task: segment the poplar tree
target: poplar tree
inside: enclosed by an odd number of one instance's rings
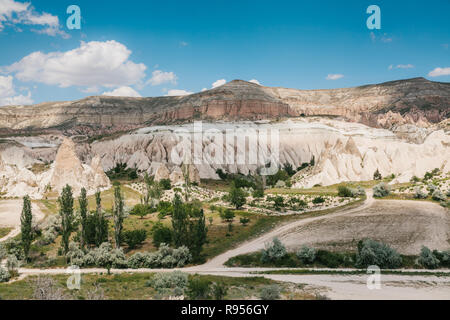
[[[121,191],[120,186],[116,186],[114,192],[114,206],[113,210],[115,235],[115,244],[116,248],[120,248],[120,243],[123,226],[123,221],[125,216],[124,211],[124,205]]]
[[[21,234],[22,246],[26,257],[28,258],[29,252],[33,238],[32,231],[32,215],[31,202],[29,196],[25,196],[23,199],[23,207],[21,215]]]
[[[72,188],[67,184],[63,189],[61,195],[58,199],[58,204],[59,202],[60,209],[59,213],[61,217],[62,244],[66,255],[69,249],[69,244],[70,236],[73,230],[73,220],[74,222],[73,205],[74,201],[72,192]]]
[[[184,206],[179,194],[176,194],[173,201],[173,205],[172,224],[174,234],[173,238],[175,246],[177,248],[188,244],[188,218],[187,213]]]
[[[88,204],[86,191],[85,187],[81,189],[81,194],[79,199],[79,203],[81,220],[81,229],[82,227],[81,234],[81,246],[84,247],[87,243],[87,233],[86,235],[87,229],[87,224]]]

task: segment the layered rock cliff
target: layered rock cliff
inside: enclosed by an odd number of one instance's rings
[[[422,127],[448,119],[450,112],[450,84],[429,81],[423,78],[416,78],[354,88],[325,90],[303,90],[265,87],[244,81],[236,80],[214,89],[182,97],[135,98],[111,97],[91,97],[77,101],[48,103],[31,106],[0,107],[0,135],[63,132],[66,136],[85,135],[89,136],[121,132],[156,124],[186,123],[195,120],[223,120],[227,121],[268,119],[273,120],[288,117],[323,115],[330,116],[338,116],[350,121],[363,123],[373,127],[391,128],[399,125],[412,124]]]

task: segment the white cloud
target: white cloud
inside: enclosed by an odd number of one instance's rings
[[[203,92],[209,90],[206,88],[204,88],[200,91]]]
[[[74,86],[93,88],[101,86],[106,87],[115,87],[126,86],[134,84],[139,84],[145,76],[146,65],[142,64],[137,64],[129,60],[131,52],[126,46],[113,40],[112,41],[100,42],[95,41],[89,42],[82,42],[79,48],[64,52],[53,52],[46,54],[38,51],[34,52],[8,67],[3,68],[3,71],[10,73],[15,73],[16,78],[24,82],[31,81],[43,83],[50,85],[57,85],[63,88]]]
[[[258,85],[262,85],[261,84],[258,80],[254,79],[253,79],[248,82],[253,83]]]
[[[225,84],[226,84],[226,80],[225,79],[222,79],[218,80],[212,84],[212,88],[216,88],[221,86]]]
[[[152,78],[147,81],[147,84],[151,84],[153,86],[162,85],[160,84],[169,83],[176,84],[178,79],[176,75],[172,72],[164,72],[160,70],[154,70],[152,74]]]
[[[16,95],[16,92],[14,88],[13,80],[13,76],[0,76],[0,106],[13,105],[21,105],[32,104],[33,101],[31,97],[31,92],[30,94],[29,90],[27,96],[21,95]]]
[[[42,29],[33,29],[31,30],[37,33],[46,34],[52,36],[60,35],[64,38],[69,38],[70,36],[65,32],[61,30],[58,17],[45,12],[41,13],[37,13],[29,2],[24,3],[12,0],[0,0],[0,32],[7,26],[12,26],[20,30],[16,25],[29,25],[42,27]]]
[[[142,97],[139,93],[132,88],[127,86],[122,86],[124,87],[120,87],[110,92],[105,92],[101,95],[108,96],[127,97]]]
[[[181,41],[180,44],[181,47],[185,47],[189,45],[190,44],[184,41]]]
[[[430,72],[429,72],[428,76],[432,77],[436,77],[450,75],[450,67],[441,68],[439,67],[437,68],[436,68]]]
[[[344,75],[340,74],[328,74],[328,77],[327,75],[326,80],[336,80],[340,79],[344,77]]]
[[[193,92],[185,91],[187,90],[171,89],[173,90],[169,90],[166,96],[182,96],[189,95],[193,94]]]

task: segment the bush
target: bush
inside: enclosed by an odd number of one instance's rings
[[[15,255],[10,255],[12,254],[8,255],[6,263],[6,267],[11,277],[18,275],[18,270],[20,266],[20,262]]]
[[[434,269],[439,267],[440,262],[439,260],[433,253],[430,249],[424,246],[423,246],[421,250],[421,251],[418,262],[423,266],[429,269]]]
[[[173,211],[173,206],[171,202],[162,201],[158,204],[157,211],[159,211],[161,217],[166,217],[164,216],[172,215]]]
[[[159,222],[154,225],[152,229],[153,235],[153,243],[158,249],[162,243],[169,244],[169,246],[172,242],[172,230],[168,227],[163,225],[163,224]]]
[[[269,285],[262,288],[260,294],[260,298],[263,300],[278,300],[280,297],[280,290],[279,286],[274,284],[275,285]]]
[[[228,291],[228,290],[227,286],[223,283],[219,282],[220,283],[214,283],[212,287],[212,294],[215,300],[223,300],[226,295]]]
[[[188,298],[191,300],[205,300],[209,298],[211,282],[205,279],[204,279],[197,277],[193,277],[188,281],[187,292]]]
[[[188,283],[188,274],[184,273],[180,271],[176,271],[169,273],[156,273],[151,282],[153,288],[160,293],[167,294],[167,293],[172,294],[176,296],[181,296],[186,288]]]
[[[314,204],[321,204],[325,202],[325,199],[321,196],[314,198],[312,202]]]
[[[123,241],[128,245],[129,249],[134,249],[145,241],[147,237],[147,233],[146,230],[142,229],[137,229],[139,230],[125,231],[123,233]]]
[[[6,258],[7,252],[7,251],[3,244],[1,242],[0,245],[0,261],[4,259],[5,256]]]
[[[193,259],[187,247],[183,246],[176,249],[171,249],[167,244],[162,243],[159,248],[158,252],[147,252],[143,253],[139,252],[131,256],[128,260],[128,267],[133,269],[148,268],[166,268],[183,267]]]
[[[450,267],[450,250],[448,251],[443,251],[441,252],[434,249],[433,254],[440,262],[441,267]]]
[[[446,201],[446,196],[438,189],[436,190],[432,193],[432,199],[436,201]]]
[[[353,193],[351,189],[345,186],[339,186],[338,189],[338,196],[343,197],[353,197]]]
[[[314,248],[310,248],[306,246],[303,246],[296,254],[300,261],[305,264],[309,264],[314,263],[316,256],[316,251]]]
[[[171,188],[172,188],[170,179],[161,179],[159,183],[162,189],[165,190],[171,190]]]
[[[122,249],[113,249],[110,243],[106,242],[100,245],[100,247],[89,251],[83,258],[83,266],[94,266],[103,267],[107,269],[109,274],[111,268],[127,268],[127,261]]]
[[[156,209],[154,208],[150,205],[141,204],[137,204],[131,209],[130,214],[132,215],[136,215],[142,218],[149,214],[156,212]]]
[[[9,281],[11,277],[9,272],[1,266],[0,267],[0,283],[3,282],[7,282]]]
[[[245,226],[251,221],[249,220],[251,219],[247,218],[243,217],[245,218],[240,218],[240,223]]]
[[[235,217],[235,213],[231,210],[229,209],[225,209],[220,215],[222,219],[223,220],[228,222],[232,222],[233,221]]]
[[[278,238],[274,238],[272,243],[267,243],[265,247],[262,251],[261,261],[264,263],[271,262],[273,262],[281,259],[287,255],[287,251],[285,247]]]
[[[426,199],[428,196],[428,194],[420,189],[421,188],[417,188],[415,191],[414,196],[415,199]]]
[[[381,180],[382,178],[382,176],[378,169],[377,169],[374,174],[373,179],[376,180]]]
[[[384,183],[383,182],[373,187],[373,193],[374,197],[379,198],[385,197],[389,195],[390,193],[390,187]]]
[[[358,250],[356,266],[365,268],[372,265],[375,265],[381,268],[396,268],[400,267],[402,263],[402,259],[398,252],[392,248],[385,244],[370,239],[366,239],[358,242]]]

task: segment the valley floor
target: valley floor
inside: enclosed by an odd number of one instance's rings
[[[415,238],[410,236],[408,241],[398,246],[408,251],[407,247],[401,247],[407,244],[413,248],[425,244],[432,246],[444,247],[448,235],[449,225],[441,222],[448,221],[449,211],[436,204],[413,201],[378,201],[373,199],[372,194],[368,193],[367,200],[360,206],[341,209],[329,214],[310,217],[288,223],[255,239],[246,242],[210,260],[203,265],[179,269],[186,273],[232,277],[250,277],[259,276],[269,279],[283,282],[301,284],[305,290],[313,296],[317,294],[333,299],[450,299],[450,270],[398,270],[394,273],[381,274],[381,290],[369,290],[367,286],[368,274],[352,274],[345,270],[336,269],[328,272],[322,269],[312,270],[310,274],[274,274],[254,273],[263,271],[276,270],[276,268],[227,268],[223,266],[226,261],[232,257],[262,249],[265,243],[276,237],[290,241],[301,243],[306,238],[310,239],[311,233],[320,234],[333,231],[329,228],[335,227],[334,235],[342,235],[341,240],[345,240],[351,221],[362,215],[370,214],[372,219],[381,213],[392,216],[394,220],[383,223],[379,220],[370,220],[366,230],[360,228],[358,232],[370,230],[376,232],[388,231],[398,237],[407,234],[417,234]],[[66,269],[19,269],[21,277],[41,275],[62,275],[66,273]],[[434,223],[427,224],[429,229],[421,231],[419,227],[409,228],[407,223],[412,215],[419,216],[419,220],[415,220],[418,226],[427,222],[420,219],[430,220]],[[112,270],[113,273],[132,273],[136,274],[174,271],[170,270],[140,269],[142,270]],[[105,273],[105,269],[82,269],[82,274]],[[396,220],[401,218],[406,224],[402,227],[400,222]],[[442,221],[434,221],[435,217],[440,217]],[[314,274],[320,270],[325,273]],[[313,229],[301,229],[306,226]],[[345,228],[338,221],[344,222]],[[442,249],[448,249],[449,245],[447,241],[447,247]],[[423,237],[427,235],[425,243]],[[389,228],[395,228],[397,232]]]

